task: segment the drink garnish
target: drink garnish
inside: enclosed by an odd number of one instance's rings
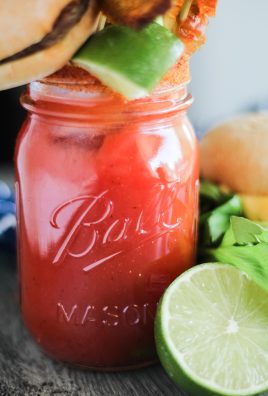
[[[181,22],[184,22],[187,18],[189,14],[193,0],[185,0],[181,9],[180,13],[179,13],[178,17]]]
[[[249,396],[261,393],[268,390],[268,293],[260,287],[243,272],[228,264],[210,263],[197,266],[185,272],[166,290],[159,304],[155,324],[156,344],[159,357],[163,366],[171,378],[191,395],[214,396],[218,395],[233,396]]]
[[[156,86],[171,67],[179,60],[182,55],[184,50],[184,46],[181,40],[164,27],[156,23],[152,23],[139,31],[126,26],[111,25],[92,36],[82,48],[78,52],[73,59],[73,63],[86,70],[96,77],[103,83],[114,90],[120,93],[128,99],[135,99],[148,95],[149,91]]]
[[[164,14],[171,6],[171,0],[136,0],[132,1],[126,0],[100,0],[99,2],[103,13],[108,16],[110,20],[114,23],[118,24],[122,24],[134,27],[139,27],[151,22],[158,16]]]
[[[217,4],[217,0],[177,0],[171,8],[165,15],[164,20],[164,24],[185,43],[187,53],[191,54],[198,49],[201,45],[205,43],[205,31],[210,17],[214,16],[215,14]]]

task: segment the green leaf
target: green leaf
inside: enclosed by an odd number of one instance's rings
[[[222,193],[218,187],[210,183],[201,183],[201,212],[199,226],[199,246],[198,255],[201,262],[209,260],[215,260],[224,263],[229,263],[245,273],[263,288],[268,291],[268,224],[254,222],[242,217],[243,211],[242,203],[239,196]]]
[[[201,243],[206,245],[214,244],[221,241],[224,234],[228,229],[230,224],[230,217],[234,215],[238,216],[242,214],[242,204],[240,198],[236,195],[234,195],[226,202],[215,209],[205,214],[201,215],[199,225],[199,234]]]
[[[205,181],[201,181],[200,188],[200,211],[201,215],[206,213],[216,208],[220,205],[228,201],[233,195],[227,194],[224,192],[217,186],[211,183]]]
[[[261,242],[268,243],[268,230],[265,230],[262,234],[257,236],[258,241]]]
[[[200,185],[200,193],[201,197],[203,197],[207,199],[209,199],[217,203],[221,203],[225,201],[227,196],[227,200],[229,196],[229,195],[221,191],[219,187],[214,184],[204,181],[202,181]]]
[[[234,236],[233,230],[231,226],[230,225],[227,231],[226,231],[224,235],[220,246],[223,247],[232,246],[236,244],[236,240]]]
[[[225,214],[226,213],[217,212],[217,210],[215,210],[208,218],[207,222],[207,226],[209,237],[209,242],[213,244],[221,238],[224,233],[225,233],[229,226],[230,220],[230,216]]]
[[[228,246],[220,247],[211,251],[211,253],[216,261],[223,263],[227,263],[232,265],[244,272],[257,283],[263,288],[268,291],[268,243],[260,243],[256,245],[236,246]]]
[[[256,223],[245,218],[241,217],[232,216],[230,221],[234,237],[236,243],[241,245],[246,244],[255,244],[259,242],[257,236],[262,234],[264,231],[263,227],[262,227]]]

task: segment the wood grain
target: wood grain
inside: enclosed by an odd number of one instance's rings
[[[18,292],[16,273],[15,258],[0,253],[0,396],[44,396],[48,395],[59,396],[113,396],[146,396],[150,395],[165,396],[184,396],[185,394],[172,383],[159,365],[150,368],[123,373],[100,373],[73,369],[51,360],[42,353],[30,338],[22,322],[19,311]]]

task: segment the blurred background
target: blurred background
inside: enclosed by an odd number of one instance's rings
[[[268,109],[268,53],[267,49],[268,29],[268,0],[218,0],[218,6],[217,17],[210,22],[207,37],[207,44],[197,53],[193,56],[191,64],[192,78],[191,91],[196,99],[190,113],[191,118],[198,130],[202,132],[212,125],[241,112],[264,108]]]
[[[213,124],[219,122],[223,119],[243,111],[253,110],[259,107],[268,107],[268,53],[267,49],[268,27],[267,19],[268,11],[268,0],[219,0],[217,18],[211,21],[208,32],[207,44],[194,56],[191,63],[192,81],[190,89],[195,99],[194,104],[190,112],[190,116],[198,131],[203,132]],[[11,167],[16,135],[25,115],[19,104],[19,95],[23,88],[0,92],[1,130],[2,142],[0,146],[0,179],[4,177],[7,167]]]

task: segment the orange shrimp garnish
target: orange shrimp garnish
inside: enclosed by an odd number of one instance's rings
[[[209,17],[215,15],[215,12],[217,4],[217,0],[174,0],[172,8],[165,14],[165,25],[174,33],[184,41],[187,53],[190,54],[197,50],[206,40],[205,31],[208,23]]]

